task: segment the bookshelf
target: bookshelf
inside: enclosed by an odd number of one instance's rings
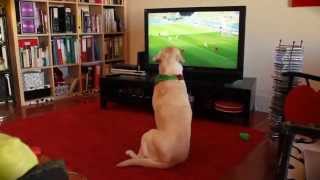
[[[60,99],[82,94],[89,91],[97,92],[99,88],[99,76],[109,73],[110,64],[122,62],[126,62],[128,55],[127,49],[128,43],[127,19],[126,0],[22,0],[18,1],[14,0],[9,0],[7,7],[9,10],[10,37],[12,38],[11,50],[13,54],[14,64],[14,73],[17,77],[16,86],[16,97],[18,104],[23,106]],[[19,7],[24,7],[23,10]]]
[[[7,102],[12,102],[14,98],[12,82],[12,77],[11,62],[9,48],[9,43],[7,31],[7,19],[5,5],[0,3],[0,103]]]

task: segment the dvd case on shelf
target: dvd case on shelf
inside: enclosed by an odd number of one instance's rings
[[[295,41],[291,44],[282,44],[281,39],[279,45],[275,48],[274,55],[274,73],[272,77],[273,79],[273,87],[272,85],[273,92],[272,101],[271,99],[269,118],[271,120],[272,132],[272,138],[276,139],[279,137],[280,129],[283,119],[283,111],[285,100],[286,95],[288,92],[288,83],[289,79],[281,75],[285,72],[301,72],[303,68],[304,52],[303,41],[301,41],[300,45],[296,45]],[[298,84],[299,80],[295,80],[293,83],[294,86]]]

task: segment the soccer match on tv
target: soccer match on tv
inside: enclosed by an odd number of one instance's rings
[[[149,14],[148,22],[149,54],[149,61],[151,62],[153,57],[162,49],[169,46],[173,46],[182,49],[185,60],[184,66],[202,67],[209,68],[233,69],[237,68],[239,32],[239,12],[229,11],[214,12],[204,11],[197,12],[179,12],[157,13]]]

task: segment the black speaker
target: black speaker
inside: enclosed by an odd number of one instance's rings
[[[143,51],[139,52],[137,54],[137,60],[138,70],[145,70],[146,65],[147,61],[146,53]]]
[[[6,77],[1,75],[0,78],[0,98],[7,98],[9,96],[8,87],[8,83]]]
[[[33,168],[30,170],[25,174],[21,177],[17,179],[20,180],[69,180],[67,170],[63,161],[59,160],[60,161],[50,161],[44,164],[38,165]]]

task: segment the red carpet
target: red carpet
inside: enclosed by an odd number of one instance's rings
[[[10,122],[0,128],[4,132],[19,137],[32,146],[40,146],[45,154],[49,156],[53,159],[64,159],[68,167],[87,176],[91,180],[122,180],[126,179],[147,180],[177,180],[181,179],[188,180],[193,180],[197,179],[201,180],[218,179],[243,160],[246,156],[263,138],[263,134],[254,130],[242,127],[206,121],[207,120],[194,119],[192,129],[192,144],[190,157],[187,162],[179,166],[169,170],[160,170],[134,167],[121,169],[114,167],[116,163],[127,158],[123,153],[129,148],[138,149],[141,135],[146,131],[154,126],[152,113],[137,109],[131,109],[117,105],[113,105],[107,110],[100,110],[97,103],[90,103],[88,104],[81,104],[77,107],[48,113],[44,116]],[[250,142],[244,142],[239,139],[239,132],[248,132],[251,136]]]

